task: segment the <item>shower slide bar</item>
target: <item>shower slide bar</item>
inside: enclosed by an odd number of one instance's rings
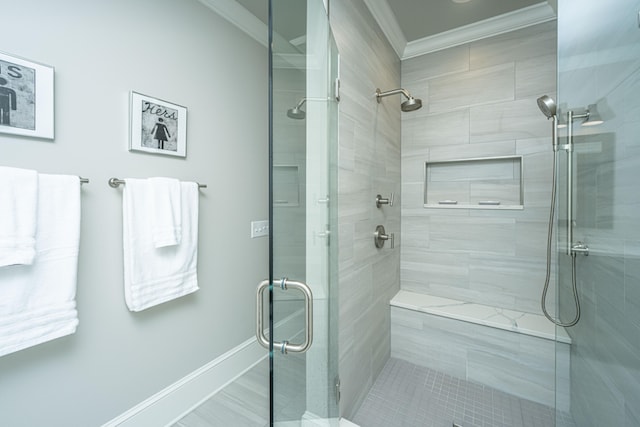
[[[109,187],[110,186],[113,188],[117,188],[121,185],[125,185],[125,180],[120,179],[113,177],[108,180]],[[201,188],[207,188],[207,184],[203,184],[197,183],[198,187]]]
[[[574,243],[574,230],[575,226],[574,217],[574,189],[573,180],[574,176],[573,167],[573,151],[574,147],[573,134],[573,122],[577,119],[583,119],[587,120],[589,117],[589,111],[577,114],[570,110],[567,113],[567,137],[566,144],[563,148],[567,153],[567,220],[566,253],[571,256],[575,254],[580,253],[584,255],[588,255],[588,246],[581,242]]]

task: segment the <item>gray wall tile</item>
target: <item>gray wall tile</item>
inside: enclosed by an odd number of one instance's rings
[[[430,146],[441,145],[446,145],[467,144],[469,141],[469,109],[463,109],[449,112],[429,114],[427,109],[423,107],[422,109],[412,113],[403,115],[402,120],[402,155],[412,155],[414,150],[420,150]],[[428,101],[424,98],[423,105]]]
[[[400,241],[400,204],[403,198],[398,197],[396,206],[375,207],[376,193],[387,197],[392,192],[400,196],[400,129],[401,117],[399,96],[386,97],[378,104],[374,96],[376,88],[388,90],[400,87],[400,61],[362,0],[337,0],[331,3],[331,23],[341,56],[340,69],[341,76],[339,184],[338,202],[339,206],[338,218],[340,234],[339,283],[340,326],[339,339],[342,391],[341,412],[348,419],[357,410],[390,354],[390,337],[389,300],[399,289],[399,246],[392,251],[387,244],[384,249],[376,249],[372,240],[376,225],[381,224]],[[427,85],[413,95],[425,96]]]
[[[484,384],[508,393],[550,406],[555,406],[556,379],[555,370],[556,345],[553,341],[475,324],[413,311],[396,307],[391,307],[391,353],[392,357],[401,359],[451,375],[458,378]],[[569,345],[557,343],[565,357],[568,353]],[[568,390],[568,376],[562,380],[561,389]],[[569,396],[559,396],[566,404]],[[561,410],[568,410],[568,406],[564,406]]]
[[[556,93],[556,82],[557,56],[554,49],[547,55],[533,57],[529,59],[524,59],[516,62],[515,78],[516,90],[516,99],[521,99],[531,97],[538,97],[544,94],[551,94]]]
[[[420,65],[437,62],[433,54],[413,59],[406,73],[403,62],[403,86],[428,86],[429,109],[413,116],[404,115],[402,125],[402,220],[403,240],[400,268],[402,289],[515,310],[540,314],[540,301],[546,266],[546,237],[550,200],[552,158],[550,124],[537,108],[536,98],[543,93],[555,94],[555,25],[546,24],[469,44],[471,54],[468,71],[458,63],[439,66],[444,70],[463,69],[439,77],[419,72]],[[525,398],[553,405],[555,388],[553,342],[526,344],[526,340],[514,334],[494,336],[492,330],[477,329],[460,322],[431,316],[420,325],[419,316],[394,307],[392,311],[392,356],[488,384]],[[426,209],[419,206],[424,200],[424,163],[466,158],[523,155],[524,211]],[[450,170],[428,186],[428,197],[473,200],[494,195],[507,201],[520,191],[513,167],[506,173],[494,167],[479,172],[488,176],[467,182],[457,181],[458,175],[445,179]],[[569,379],[567,375],[557,382],[564,393],[558,401],[568,410]],[[462,48],[449,56],[439,52],[437,60],[460,61]],[[544,349],[545,357],[532,357],[535,347]],[[473,165],[464,165],[465,175],[473,174]],[[492,190],[492,185],[501,185],[500,189]],[[545,64],[536,68],[536,61]]]
[[[403,81],[416,81],[448,74],[463,72],[469,70],[469,45],[464,45],[443,50],[428,55],[424,55],[404,60],[402,66],[402,73]]]
[[[510,100],[485,106],[472,106],[470,112],[470,140],[473,143],[543,137],[550,135],[550,129],[548,123],[539,110],[536,101],[536,97],[517,100]]]
[[[435,113],[448,111],[472,106],[512,100],[514,99],[514,85],[515,75],[513,62],[486,68],[435,78],[429,80],[429,112]]]
[[[556,55],[556,23],[553,21],[500,35],[474,42],[470,44],[470,70],[478,69],[506,63],[523,61],[535,57],[550,55]],[[555,70],[552,70],[551,80],[555,80]]]
[[[491,304],[510,309],[538,313],[546,262],[546,237],[550,200],[552,157],[550,124],[537,108],[536,97],[555,89],[555,23],[547,23],[469,44],[449,52],[443,51],[403,62],[402,82],[405,87],[428,84],[428,110],[418,110],[419,114],[402,116],[402,206],[403,240],[401,268],[401,288],[422,291],[459,300]],[[468,158],[506,156],[523,155],[524,210],[516,211],[500,210],[426,209],[420,206],[424,201],[424,162]],[[454,179],[430,183],[427,195],[430,201],[450,198],[475,201],[494,195],[506,203],[519,195],[518,183],[509,180],[458,182]],[[433,63],[438,63],[443,75],[432,75],[427,71]],[[469,53],[468,67],[460,64],[468,47]],[[501,178],[516,178],[513,174]]]

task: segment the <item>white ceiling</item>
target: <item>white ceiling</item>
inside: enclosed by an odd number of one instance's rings
[[[386,35],[397,54],[402,59],[419,55],[555,19],[556,0],[470,0],[465,3],[457,3],[452,0],[363,0]],[[241,22],[261,22],[266,26],[268,11],[268,2],[264,0],[200,0],[222,14],[237,25]],[[296,26],[296,19],[288,19],[287,15],[299,16],[304,13],[306,2],[299,0],[278,0],[273,6],[280,22],[287,24],[278,26],[280,35],[289,40],[293,40],[301,36],[304,31],[304,22]],[[253,28],[246,32],[260,34],[264,31]],[[250,18],[243,17],[239,18],[237,13],[250,15]],[[225,16],[226,11],[232,11],[232,17]]]
[[[456,3],[451,0],[374,0],[374,2],[386,1],[393,13],[407,41],[410,42],[467,25],[508,13],[539,3],[545,0],[471,0],[466,3]]]

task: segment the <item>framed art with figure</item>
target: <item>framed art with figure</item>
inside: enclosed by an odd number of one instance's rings
[[[129,151],[140,151],[182,157],[186,157],[186,132],[187,108],[182,106],[132,91],[130,95],[130,132]]]
[[[54,139],[54,68],[0,52],[0,133],[49,139]]]

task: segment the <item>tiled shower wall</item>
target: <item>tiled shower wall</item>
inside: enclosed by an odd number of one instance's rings
[[[402,114],[402,228],[401,285],[402,289],[527,312],[540,313],[540,297],[545,278],[547,228],[551,190],[552,150],[550,141],[551,125],[537,107],[536,99],[545,93],[555,98],[556,84],[556,25],[554,21],[406,60],[402,64],[402,86],[423,101],[423,108],[415,112]],[[424,197],[425,162],[512,155],[523,155],[524,210],[436,209],[423,207]]]
[[[331,24],[340,53],[341,95],[339,125],[339,266],[339,325],[340,371],[342,387],[341,411],[346,418],[351,417],[363,401],[390,354],[390,335],[389,300],[399,289],[399,249],[390,249],[388,244],[382,249],[375,249],[373,236],[377,224],[384,225],[386,231],[399,237],[400,225],[400,206],[376,208],[375,201],[376,193],[387,197],[391,192],[400,193],[400,100],[398,96],[386,98],[378,105],[374,96],[376,88],[387,90],[400,87],[400,61],[362,0],[333,0],[331,4]]]

